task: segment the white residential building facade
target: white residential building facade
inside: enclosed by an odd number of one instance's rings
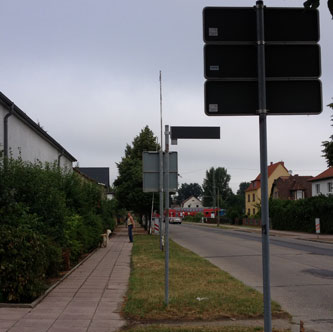
[[[328,196],[329,195],[333,195],[333,167],[331,167],[326,170],[310,180],[312,184],[312,196],[324,195]]]
[[[15,159],[21,157],[23,161],[27,161],[34,162],[39,161],[43,163],[47,162],[54,163],[63,168],[72,169],[72,163],[77,160],[68,152],[44,130],[30,118],[10,100],[0,92],[0,157],[11,157]]]

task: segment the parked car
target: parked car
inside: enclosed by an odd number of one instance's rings
[[[169,217],[169,223],[174,224],[180,224],[182,223],[182,219],[179,217]]]

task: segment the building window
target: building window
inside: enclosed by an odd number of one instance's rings
[[[252,214],[251,213],[249,208],[248,211],[248,215]]]
[[[253,209],[253,215],[257,214],[256,213],[256,211],[254,207]]]
[[[316,184],[315,186],[316,190],[316,193],[319,194],[320,194],[320,184]]]
[[[255,199],[255,194],[253,192],[253,197],[252,198],[254,203]]]
[[[296,200],[301,199],[305,198],[304,197],[304,191],[302,190],[297,190],[296,193],[296,198],[295,196]]]
[[[197,208],[199,208],[199,205],[196,205]]]
[[[333,192],[333,182],[328,182],[328,192],[331,193]]]
[[[250,202],[250,194],[248,194],[248,202]]]
[[[188,207],[189,208],[192,206],[189,204]]]

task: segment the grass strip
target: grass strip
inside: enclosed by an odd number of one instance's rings
[[[163,332],[264,332],[264,328],[260,327],[247,327],[235,326],[229,327],[231,326],[223,327],[185,327],[187,326],[179,327],[168,327],[161,325],[154,325],[147,327],[138,327],[127,329],[126,328],[126,332],[156,332],[154,331]],[[290,330],[279,330],[273,329],[272,332],[290,332]]]
[[[184,320],[215,320],[227,318],[240,319],[263,317],[263,299],[262,294],[244,284],[201,257],[170,240],[169,279],[169,306],[164,305],[164,284],[165,272],[164,253],[159,250],[159,237],[146,235],[136,236],[132,252],[132,266],[127,297],[123,309],[125,319],[145,322],[167,320],[175,321]],[[277,302],[272,302],[272,310],[273,316],[285,316]]]

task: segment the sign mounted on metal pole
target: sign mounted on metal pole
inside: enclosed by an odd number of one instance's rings
[[[171,126],[171,134],[170,132],[171,140],[171,144],[177,144],[177,140],[180,139],[220,139],[220,127],[204,127],[182,126]]]
[[[322,100],[321,83],[319,79],[321,72],[319,40],[319,13],[316,9],[292,8],[270,8],[264,7],[263,1],[256,1],[256,7],[208,7],[203,9],[203,37],[206,44],[204,51],[204,70],[206,79],[205,88],[205,113],[210,116],[223,115],[259,115],[261,190],[262,248],[264,304],[264,332],[272,331],[271,314],[270,285],[269,220],[268,197],[267,152],[267,130],[266,115],[319,114],[322,110]]]
[[[155,152],[145,151],[142,158],[143,162],[143,192],[160,192],[160,175],[159,177],[160,168],[159,151]],[[169,152],[169,165],[170,163],[169,172],[169,192],[176,192],[178,188],[178,156],[177,152]],[[167,183],[166,176],[166,171],[164,171],[164,183]],[[166,162],[166,155],[164,152],[164,166]]]
[[[274,8],[264,7],[263,14],[265,18],[263,28],[265,32],[264,41],[265,47],[265,79],[267,83],[267,115],[302,115],[319,114],[322,110],[322,90],[319,78],[321,74],[321,58],[319,42],[319,10],[299,8]],[[205,84],[205,113],[210,116],[219,115],[258,115],[258,97],[255,87],[258,83],[257,46],[257,20],[255,7],[207,7],[203,9],[204,51],[204,72],[207,80]]]

